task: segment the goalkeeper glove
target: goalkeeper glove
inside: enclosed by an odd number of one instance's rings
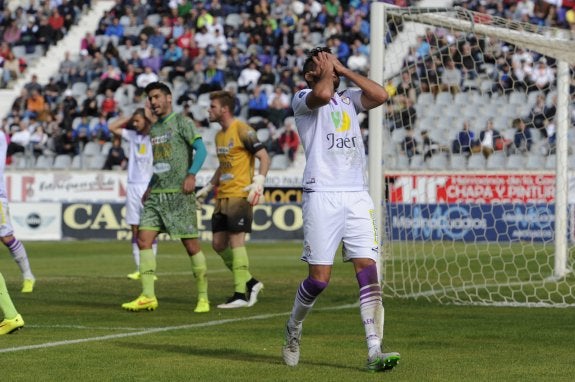
[[[253,177],[253,183],[243,189],[249,192],[247,199],[251,206],[257,205],[261,198],[262,203],[263,201],[263,195],[265,179],[265,176],[258,174]]]
[[[195,196],[196,198],[196,205],[198,209],[201,209],[201,206],[204,202],[208,194],[210,193],[214,186],[211,182],[208,182],[205,186],[198,191]]]

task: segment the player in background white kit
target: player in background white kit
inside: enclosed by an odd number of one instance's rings
[[[297,129],[305,151],[306,163],[303,178],[303,198],[304,244],[302,260],[308,263],[308,276],[299,286],[290,317],[286,325],[284,346],[282,352],[285,363],[290,366],[296,366],[299,361],[302,324],[320,294],[328,285],[337,247],[343,242],[342,258],[353,263],[359,287],[360,313],[365,331],[368,350],[367,371],[383,371],[392,369],[399,362],[400,356],[397,352],[384,353],[382,349],[384,314],[381,290],[376,263],[379,256],[379,244],[376,230],[373,201],[368,193],[365,152],[357,114],[381,105],[388,99],[388,94],[382,86],[342,65],[328,48],[316,48],[311,51],[303,67],[303,75],[309,88],[298,91],[294,96],[292,103]],[[341,75],[358,87],[350,88],[337,93]]]
[[[126,223],[130,224],[132,232],[132,251],[136,267],[136,271],[127,275],[128,278],[135,280],[140,279],[139,266],[140,261],[139,250],[137,243],[138,231],[142,206],[142,197],[147,188],[153,172],[152,164],[153,160],[152,148],[149,136],[153,117],[150,111],[144,108],[139,108],[134,111],[133,116],[121,116],[110,124],[109,129],[113,134],[120,136],[129,143],[128,172],[126,204]],[[154,241],[153,248],[155,255],[157,248],[157,243]]]
[[[22,242],[15,238],[13,229],[9,213],[7,194],[4,177],[6,161],[7,143],[7,139],[4,132],[0,130],[0,239],[7,248],[20,269],[23,279],[22,293],[29,293],[33,291],[35,283],[35,278],[32,272],[26,250]]]

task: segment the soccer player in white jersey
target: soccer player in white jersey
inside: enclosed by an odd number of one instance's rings
[[[32,272],[26,250],[22,242],[15,238],[13,229],[9,213],[8,201],[4,177],[6,159],[7,145],[7,140],[4,132],[0,132],[0,239],[7,248],[20,269],[23,279],[22,293],[32,293],[35,283],[35,278]]]
[[[140,277],[139,267],[140,263],[140,258],[139,249],[137,244],[138,230],[142,205],[142,197],[147,188],[153,172],[152,162],[153,162],[152,148],[149,135],[153,118],[152,114],[148,109],[142,108],[137,108],[132,116],[121,116],[110,124],[109,129],[112,133],[125,139],[129,144],[129,156],[127,174],[128,172],[126,203],[126,223],[130,224],[132,233],[132,252],[136,267],[136,271],[127,275],[128,278],[139,281]],[[153,249],[155,255],[157,251],[157,242],[154,240]]]
[[[378,237],[376,230],[373,201],[367,191],[366,158],[357,113],[382,105],[388,99],[388,94],[382,86],[342,65],[327,47],[311,50],[303,68],[303,74],[309,88],[298,91],[294,96],[292,102],[296,124],[305,151],[306,163],[303,178],[303,193],[304,247],[301,259],[308,263],[308,276],[299,286],[290,317],[286,324],[284,345],[282,351],[284,362],[291,367],[299,363],[302,324],[320,294],[328,285],[337,247],[343,242],[342,260],[353,264],[359,286],[360,312],[365,331],[368,351],[367,371],[383,371],[392,369],[399,362],[400,356],[397,352],[384,353],[382,348],[384,313],[381,291],[376,263],[379,253]],[[358,87],[337,92],[341,75]]]

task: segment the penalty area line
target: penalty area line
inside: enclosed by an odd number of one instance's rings
[[[207,327],[222,325],[244,321],[259,320],[273,318],[291,314],[290,313],[277,313],[265,314],[247,317],[219,320],[193,324],[153,328],[151,328],[135,332],[122,333],[69,340],[50,342],[39,344],[14,347],[10,348],[0,349],[0,353],[9,353],[30,350],[43,349],[92,342],[106,341],[124,338],[178,330],[182,330]],[[316,311],[327,311],[351,308],[359,306],[359,303],[355,303],[338,306],[316,309]]]

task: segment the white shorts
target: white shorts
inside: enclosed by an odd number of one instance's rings
[[[141,211],[143,207],[141,200],[143,195],[148,187],[148,183],[129,183],[127,188],[126,203],[126,223],[130,225],[139,225],[140,221],[140,217]]]
[[[8,202],[7,198],[0,198],[0,237],[4,237],[8,236],[13,235],[14,230],[11,222],[9,210]]]
[[[375,219],[373,202],[367,191],[359,192],[304,192],[302,201],[303,215],[304,247],[301,259],[312,265],[333,265],[336,252],[340,243],[343,242],[342,258],[344,262],[354,258],[369,258],[377,261],[379,257],[379,244]]]

